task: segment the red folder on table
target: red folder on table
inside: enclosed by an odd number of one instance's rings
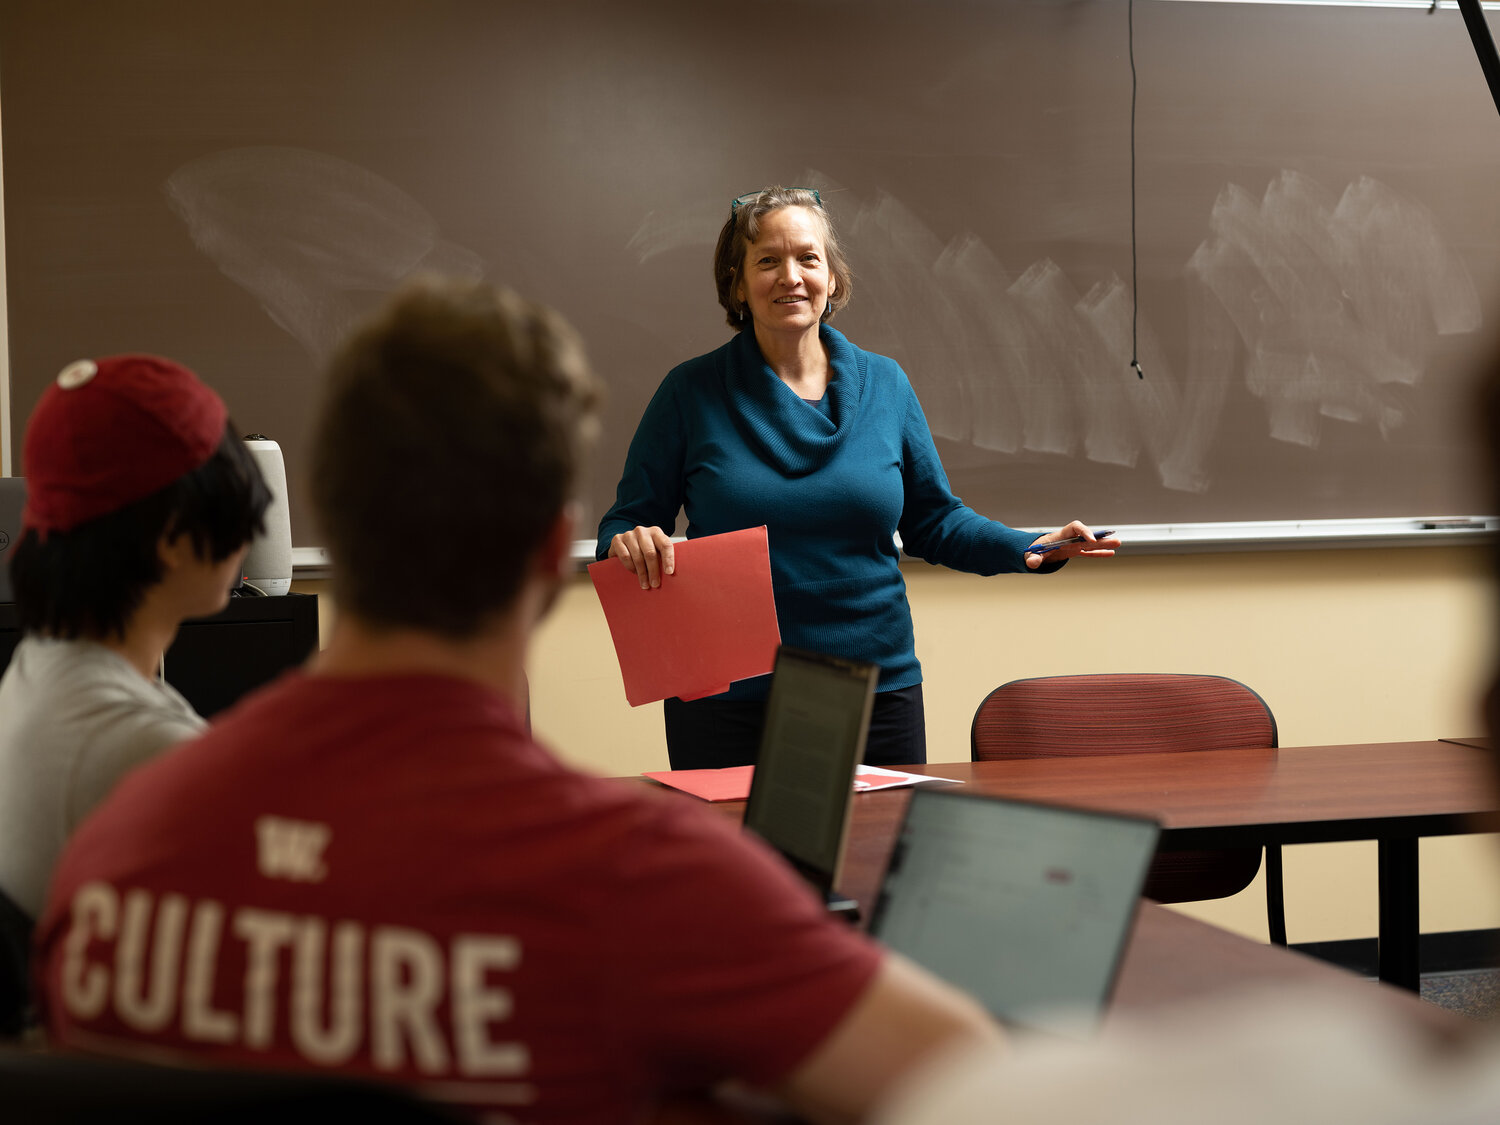
[[[667,771],[646,771],[642,776],[710,802],[748,800],[753,779],[754,766],[732,767]],[[956,780],[934,776],[922,775],[860,764],[856,766],[852,792],[859,793],[891,788],[959,784]]]
[[[736,680],[771,673],[780,639],[771,582],[766,527],[761,527],[674,543],[674,573],[663,577],[660,587],[642,590],[638,578],[613,557],[591,564],[588,569],[603,608],[621,667],[627,700],[633,707],[674,696],[687,700],[720,693]]]

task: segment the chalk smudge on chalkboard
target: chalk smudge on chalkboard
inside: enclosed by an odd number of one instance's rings
[[[897,354],[908,371],[935,436],[1005,453],[1077,454],[1098,463],[1134,467],[1145,448],[1166,488],[1202,492],[1209,486],[1203,466],[1224,395],[1199,395],[1181,403],[1172,367],[1145,317],[1140,318],[1141,355],[1154,377],[1143,385],[1127,366],[1132,339],[1130,292],[1116,276],[1081,295],[1056,262],[1040,259],[1014,279],[982,239],[968,231],[944,245],[908,207],[882,192],[873,204],[855,207],[851,217],[841,216],[859,280],[858,301],[872,330],[863,345]]]
[[[976,369],[965,363],[965,355],[972,357],[971,318],[963,314],[950,295],[933,277],[945,246],[902,202],[882,191],[873,204],[841,209],[839,220],[857,281],[856,296],[864,322],[876,325],[871,337],[854,341],[877,352],[898,352],[922,403],[932,433],[955,440],[970,440],[975,403],[982,400],[986,389],[976,381]]]
[[[932,271],[937,286],[955,306],[961,327],[953,342],[955,368],[968,383],[970,411],[968,439],[979,448],[1008,453],[1019,452],[1024,446],[1024,420],[1021,400],[1013,381],[986,377],[988,373],[998,369],[1020,370],[1024,359],[1027,322],[1013,302],[1002,298],[1014,281],[987,245],[971,233],[958,237],[941,251]]]
[[[1143,318],[1138,329],[1138,355],[1144,367],[1153,373],[1149,380],[1138,380],[1120,358],[1131,354],[1133,333],[1133,300],[1130,288],[1117,276],[1095,285],[1075,307],[1093,331],[1093,350],[1086,367],[1089,379],[1089,428],[1085,436],[1085,451],[1091,461],[1132,466],[1143,443],[1164,487],[1179,491],[1206,492],[1210,482],[1203,465],[1220,415],[1211,398],[1180,392],[1175,370],[1150,323]],[[1133,420],[1133,425],[1123,425],[1121,419]]]
[[[1170,453],[1158,466],[1161,479],[1169,488],[1203,493],[1209,490],[1210,480],[1205,469],[1238,368],[1235,329],[1222,307],[1203,284],[1186,285],[1183,297],[1187,330],[1187,351],[1185,369],[1192,376],[1184,381]],[[1140,383],[1155,383],[1155,378]]]
[[[1130,290],[1116,275],[1097,282],[1084,295],[1056,262],[1042,258],[1014,276],[979,236],[967,231],[945,242],[908,206],[885,191],[864,202],[842,192],[837,218],[856,274],[860,345],[898,357],[913,382],[935,436],[1006,454],[1080,455],[1096,463],[1134,468],[1145,456],[1165,489],[1204,494],[1212,485],[1207,469],[1231,390],[1240,382],[1265,403],[1269,436],[1305,446],[1317,445],[1323,419],[1373,425],[1385,435],[1403,423],[1406,388],[1420,381],[1441,334],[1475,331],[1481,322],[1476,288],[1461,260],[1447,247],[1429,210],[1367,176],[1336,197],[1305,175],[1283,171],[1259,199],[1233,184],[1224,188],[1206,220],[1208,234],[1184,269],[1180,296],[1187,329],[1185,354],[1164,349],[1144,307],[1136,319]],[[641,260],[702,242],[722,219],[707,211],[646,216],[629,244]],[[1134,348],[1151,377],[1138,381],[1127,364]],[[814,170],[802,182],[827,182]]]
[[[729,202],[726,198],[722,205],[706,200],[695,201],[667,211],[653,210],[647,213],[628,242],[626,247],[636,254],[638,262],[643,264],[660,254],[683,249],[697,249],[706,244],[711,247],[719,229],[729,215]],[[706,240],[704,232],[712,232]]]
[[[1084,385],[1087,379],[1085,339],[1075,310],[1080,296],[1057,264],[1045,259],[1030,266],[1006,292],[1029,322],[1028,336],[1033,334],[1037,345],[1027,349],[1027,392],[1022,401],[1026,450],[1067,455],[1076,448],[1080,429],[1079,408],[1085,400]]]
[[[1183,419],[1171,367],[1148,323],[1142,317],[1141,354],[1155,377],[1143,387],[1126,365],[1131,351],[1130,295],[1117,277],[1081,296],[1058,265],[1044,258],[1014,278],[979,236],[966,232],[944,244],[903,202],[883,191],[863,205],[817,170],[808,169],[798,182],[819,184],[839,200],[837,219],[856,274],[861,346],[897,355],[915,386],[934,435],[1002,453],[1083,454],[1094,462],[1131,467],[1146,447],[1167,488],[1203,492],[1208,483],[1202,467],[1218,415],[1208,408],[1224,396],[1198,396]],[[693,204],[669,212],[651,211],[639,223],[627,246],[642,263],[667,252],[711,245],[706,235],[722,223],[722,209]]]
[[[320,364],[352,325],[373,303],[418,271],[479,278],[485,271],[480,256],[443,239],[432,216],[403,190],[360,166],[326,154],[297,148],[263,146],[223,150],[194,160],[176,169],[163,186],[172,209],[183,220],[196,247],[226,275],[254,296],[277,325],[296,338]]]
[[[1403,400],[1393,387],[1419,383],[1440,335],[1475,331],[1482,323],[1476,287],[1461,260],[1446,245],[1429,209],[1368,176],[1356,180],[1337,198],[1309,176],[1285,170],[1272,180],[1259,201],[1238,185],[1226,185],[1212,208],[1208,236],[1192,257],[1187,270],[1210,289],[1232,321],[1247,352],[1244,381],[1251,392],[1265,402],[1272,438],[1311,447],[1319,443],[1322,418],[1373,425],[1385,436],[1404,422]]]

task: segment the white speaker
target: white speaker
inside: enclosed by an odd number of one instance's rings
[[[292,576],[292,550],[285,467],[278,442],[253,433],[245,438],[246,445],[259,468],[272,497],[264,517],[265,531],[252,541],[242,567],[246,582],[268,595],[283,595],[289,592]]]

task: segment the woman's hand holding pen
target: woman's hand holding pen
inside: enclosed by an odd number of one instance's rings
[[[1078,521],[1072,521],[1060,530],[1040,537],[1027,549],[1025,556],[1026,567],[1037,570],[1044,562],[1059,561],[1074,557],[1111,557],[1122,543],[1117,539],[1111,538],[1114,532],[1108,530],[1102,531],[1097,535],[1084,524]]]
[[[674,548],[670,537],[658,526],[638,526],[632,530],[615,535],[611,541],[610,556],[617,558],[626,569],[637,575],[642,589],[659,587],[663,576],[674,572]]]

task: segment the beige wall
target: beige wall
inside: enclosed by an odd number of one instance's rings
[[[983,694],[1007,679],[1033,675],[1105,671],[1207,671],[1239,678],[1263,694],[1278,717],[1282,746],[1436,738],[1480,731],[1476,700],[1488,673],[1491,611],[1487,552],[1478,548],[1404,548],[1120,557],[1108,563],[1075,562],[1053,577],[976,578],[914,564],[905,568],[924,670],[930,760],[966,759],[969,718]],[[531,662],[533,722],[540,736],[577,765],[614,776],[665,767],[659,704],[633,710],[626,704],[607,629],[586,576],[578,575],[537,639]],[[1300,846],[1286,850],[1288,927],[1293,942],[1368,937],[1376,931],[1374,845]],[[1500,870],[1490,838],[1464,837],[1422,844],[1423,924],[1426,931],[1500,927]],[[1228,928],[1264,938],[1263,891],[1258,883],[1239,897],[1183,908]]]

